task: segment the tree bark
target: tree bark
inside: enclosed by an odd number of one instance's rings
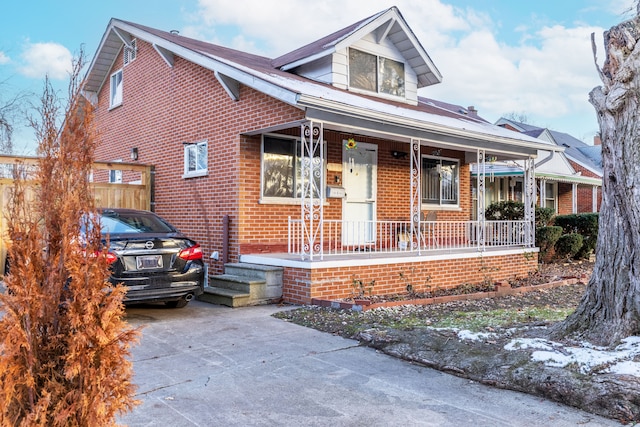
[[[597,345],[611,345],[628,336],[640,334],[640,99],[640,15],[612,28],[604,34],[606,59],[603,67],[599,72],[603,85],[593,89],[590,94],[590,101],[597,113],[602,141],[603,188],[595,266],[584,296],[576,311],[553,331],[558,335],[585,339]]]

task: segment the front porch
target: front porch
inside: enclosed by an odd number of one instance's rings
[[[414,224],[410,221],[352,221],[324,220],[320,227],[319,244],[315,245],[316,253],[309,255],[303,220],[289,218],[288,249],[286,253],[244,254],[239,257],[242,263],[283,267],[283,298],[290,303],[308,304],[314,299],[336,299],[375,295],[387,295],[452,288],[465,284],[489,284],[523,277],[537,269],[538,249],[528,237],[531,224],[527,221],[438,221],[424,220]]]
[[[540,144],[529,141],[505,141],[501,135],[494,141],[483,138],[440,136],[407,129],[379,129],[369,121],[358,126],[335,123],[340,118],[335,117],[333,123],[311,120],[247,132],[247,147],[256,140],[261,158],[261,178],[258,218],[273,218],[264,233],[248,232],[242,236],[237,262],[243,263],[283,267],[283,299],[288,302],[307,304],[315,298],[347,298],[362,292],[379,295],[453,287],[463,284],[506,280],[524,276],[537,268],[537,250],[534,237],[534,203],[535,199],[534,160]],[[489,162],[494,159],[523,160],[525,217],[518,221],[489,221],[485,219],[484,184]],[[470,163],[479,164],[474,195],[472,195]],[[258,211],[247,207],[248,216]]]
[[[472,248],[445,248],[425,250],[419,254],[413,250],[389,252],[351,252],[327,257],[323,260],[303,260],[296,254],[280,253],[248,254],[239,256],[242,263],[283,267],[282,297],[285,301],[298,304],[309,304],[314,299],[335,299],[355,297],[362,291],[367,295],[391,295],[409,291],[420,292],[436,289],[452,288],[465,284],[492,283],[526,276],[538,267],[538,248],[496,246],[482,251]]]

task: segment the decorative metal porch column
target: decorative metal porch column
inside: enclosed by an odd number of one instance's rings
[[[536,195],[535,172],[535,162],[533,158],[529,158],[524,161],[524,204],[525,234],[525,245],[532,248],[535,244],[535,213]],[[542,179],[541,187],[543,193],[545,183]],[[543,200],[541,194],[541,204]]]
[[[485,251],[485,193],[486,161],[485,150],[481,149],[477,149],[477,192],[476,196],[477,204],[476,208],[477,210],[477,220],[478,224],[477,231],[477,242],[479,251]]]
[[[324,151],[322,146],[323,132],[323,124],[309,121],[301,124],[301,178],[302,182],[301,207],[302,228],[301,233],[302,259],[314,260],[314,255],[318,255],[323,259],[323,207],[324,195],[322,191],[322,186],[324,182]]]
[[[421,170],[420,157],[420,139],[412,139],[411,142],[411,237],[411,247],[418,250],[418,255],[420,255],[422,247],[422,240],[420,230],[420,213],[422,206],[422,200],[420,188],[421,184],[420,177]]]

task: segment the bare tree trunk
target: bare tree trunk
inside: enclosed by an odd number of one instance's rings
[[[599,220],[599,229],[594,270],[585,294],[578,308],[566,321],[559,325],[555,332],[561,335],[579,337],[599,345],[611,345],[628,336],[640,334],[640,73],[640,15],[630,20],[622,23],[605,32],[605,45],[606,59],[600,74],[603,85],[593,89],[590,94],[590,101],[597,113],[601,132],[603,167],[603,197]]]

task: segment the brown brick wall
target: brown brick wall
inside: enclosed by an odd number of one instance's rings
[[[242,85],[239,101],[232,101],[211,72],[177,56],[173,67],[169,67],[149,44],[139,40],[137,58],[123,69],[123,104],[109,111],[109,77],[99,95],[96,119],[101,141],[96,153],[96,159],[107,161],[121,159],[129,162],[131,147],[137,147],[139,151],[138,163],[155,165],[155,210],[202,245],[207,257],[213,251],[222,251],[222,217],[228,214],[231,219],[231,260],[237,260],[239,243],[243,237],[253,233],[240,218],[240,212],[251,193],[246,193],[255,181],[255,168],[253,163],[248,163],[240,154],[249,139],[239,136],[245,131],[300,119],[304,112]],[[204,177],[183,179],[184,143],[193,143],[202,140],[208,140],[208,175]],[[213,272],[222,270],[222,261],[210,264]],[[123,65],[120,53],[112,71],[119,69]],[[249,202],[256,206],[256,198],[252,197]]]
[[[337,268],[316,268],[312,269],[284,268],[284,299],[290,303],[309,304],[312,298],[333,299],[352,297],[354,292],[353,279],[361,280],[367,289],[373,279],[376,282],[372,289],[372,295],[387,295],[406,292],[407,283],[412,283],[414,291],[419,292],[430,290],[451,288],[464,284],[475,284],[523,277],[537,268],[537,252],[526,254],[515,254],[504,256],[484,256],[465,259],[456,259],[402,263],[386,263],[378,265],[352,266]]]
[[[557,187],[558,191],[558,210],[557,214],[562,215],[571,214],[573,209],[572,188],[572,184],[562,183],[558,183]]]

